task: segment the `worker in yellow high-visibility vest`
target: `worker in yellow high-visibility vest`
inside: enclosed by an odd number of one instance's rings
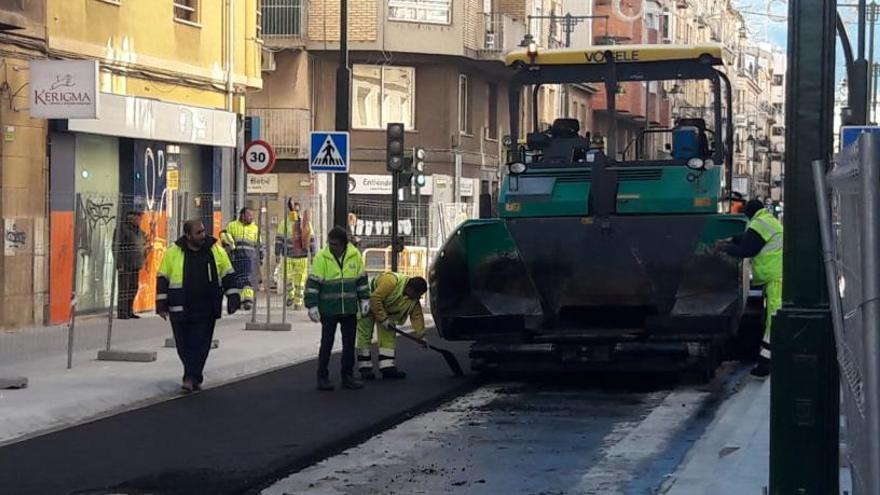
[[[427,290],[427,281],[420,277],[409,277],[400,273],[386,272],[374,278],[370,284],[370,312],[358,318],[357,341],[359,372],[362,379],[371,380],[375,378],[371,356],[371,344],[375,327],[377,326],[379,371],[385,379],[403,379],[407,374],[398,368],[395,360],[396,334],[393,329],[405,323],[408,318],[411,322],[415,336],[422,338],[425,332],[425,323],[420,300]]]
[[[258,283],[258,271],[260,262],[259,229],[254,220],[254,212],[249,208],[245,207],[240,210],[239,218],[229,223],[225,230],[221,232],[221,242],[226,249],[231,252],[231,256],[236,275],[237,282],[241,290],[242,307],[246,310],[252,309],[254,298],[254,288]]]
[[[764,206],[761,201],[752,199],[745,205],[744,212],[750,219],[744,234],[720,245],[721,250],[732,256],[743,259],[751,257],[752,284],[763,286],[766,310],[765,329],[758,363],[750,373],[757,377],[767,377],[770,373],[772,319],[782,305],[783,271],[783,226]]]
[[[219,246],[216,239],[207,235],[204,223],[198,219],[187,220],[183,227],[184,233],[164,254],[157,272],[155,305],[157,314],[164,319],[170,319],[178,354],[184,369],[182,391],[186,393],[200,390],[204,378],[203,370],[210,351],[216,322],[221,316],[223,297],[226,297],[228,314],[235,314],[240,304],[240,292],[235,279],[235,272],[226,252]]]
[[[286,263],[287,289],[286,304],[297,310],[302,309],[304,302],[304,291],[309,268],[308,264],[310,254],[314,253],[315,245],[313,230],[308,218],[308,212],[303,212],[299,202],[289,202],[287,215],[284,222],[278,227],[275,244],[276,255],[283,255]]]

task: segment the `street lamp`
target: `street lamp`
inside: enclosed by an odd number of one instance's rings
[[[533,36],[529,33],[526,33],[523,38],[519,44],[519,46],[527,49],[527,52],[530,57],[534,57],[537,53],[537,44]]]

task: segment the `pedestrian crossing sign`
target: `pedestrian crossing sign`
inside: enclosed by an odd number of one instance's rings
[[[350,164],[349,155],[349,132],[335,132],[317,131],[311,133],[310,137],[309,158],[309,172],[348,173]]]

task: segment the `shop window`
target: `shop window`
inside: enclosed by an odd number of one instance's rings
[[[195,24],[198,24],[200,20],[199,17],[199,0],[174,0],[173,4],[174,14],[174,18],[177,20]]]
[[[362,129],[384,129],[389,122],[402,122],[406,129],[414,129],[415,95],[414,68],[410,67],[355,65],[353,69],[352,92],[353,107],[352,112],[352,127]]]

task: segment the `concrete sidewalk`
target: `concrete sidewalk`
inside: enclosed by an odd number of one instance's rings
[[[667,495],[762,495],[769,485],[770,395],[771,381],[747,378],[719,410],[716,416],[703,435],[689,451],[677,470],[668,479],[660,493]],[[848,469],[841,467],[840,484],[840,494],[852,493]]]
[[[145,363],[97,361],[97,349],[101,348],[107,325],[106,318],[78,321],[76,329],[78,337],[73,369],[66,369],[66,353],[63,346],[57,346],[57,329],[36,329],[31,340],[35,344],[27,346],[28,357],[26,361],[0,362],[0,377],[25,376],[29,381],[28,388],[16,390],[0,390],[0,445],[6,444],[119,412],[178,397],[182,368],[174,348],[164,348],[165,339],[171,335],[170,325],[151,313],[138,320],[114,321],[114,349],[158,352],[156,361]],[[287,332],[244,331],[245,322],[250,320],[250,314],[237,314],[218,321],[215,335],[220,347],[211,351],[205,371],[205,387],[210,388],[246,377],[316,358],[320,336],[320,326],[309,321],[305,311],[287,313],[294,330]],[[20,332],[16,337],[20,345],[27,344],[28,332]],[[40,345],[50,345],[45,352],[39,352]],[[279,315],[273,315],[273,321],[281,321]],[[50,340],[45,337],[46,333],[54,335]],[[340,337],[335,346],[340,348]]]

